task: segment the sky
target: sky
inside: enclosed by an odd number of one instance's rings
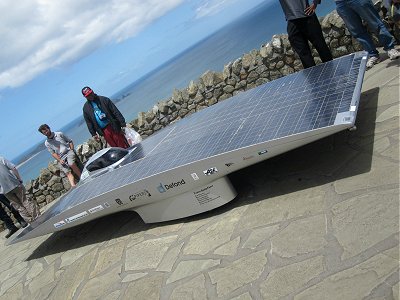
[[[86,85],[91,87],[99,94],[110,97],[145,74],[261,3],[269,0],[95,0],[1,0],[0,7],[2,14],[0,21],[0,116],[5,127],[0,133],[0,155],[12,160],[44,138],[37,130],[40,124],[47,123],[55,130],[59,129],[82,114],[82,107],[85,101],[81,93],[82,87]]]

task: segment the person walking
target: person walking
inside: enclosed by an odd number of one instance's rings
[[[6,212],[4,208],[0,204],[0,221],[1,219],[8,230],[8,233],[4,237],[8,238],[12,235],[17,231],[18,231],[18,227],[16,227],[13,221],[10,217]],[[4,206],[8,208],[15,218],[20,224],[22,228],[24,228],[28,225],[18,212],[10,203],[8,199],[2,194],[0,194],[0,201]]]
[[[108,144],[112,147],[128,148],[129,146],[122,129],[127,126],[124,117],[115,105],[109,98],[95,94],[93,90],[87,86],[82,89],[82,94],[87,100],[83,107],[83,115],[90,133],[98,141],[99,136],[103,136]]]
[[[371,0],[335,0],[336,8],[337,12],[344,22],[352,36],[357,39],[362,46],[369,54],[369,56],[366,67],[369,68],[380,62],[380,58],[379,53],[374,44],[371,36],[368,32],[366,27],[363,24],[363,20],[368,24],[370,29],[377,33],[379,41],[387,53],[388,57],[392,60],[396,59],[400,56],[400,52],[395,49],[395,39],[389,32],[379,15],[379,14]]]
[[[81,175],[81,171],[77,164],[78,159],[74,151],[74,145],[72,140],[62,132],[52,132],[50,128],[47,124],[43,124],[39,127],[38,131],[47,137],[45,144],[46,147],[52,156],[59,162],[61,171],[65,173],[70,183],[71,187],[76,186],[74,174],[76,175],[79,180]]]
[[[0,156],[0,194],[4,194],[5,197],[9,200],[11,204],[20,214],[25,221],[25,222],[30,223],[34,221],[40,214],[39,208],[35,200],[26,198],[26,191],[23,182],[19,173],[15,165],[3,157]]]
[[[322,61],[325,62],[332,60],[332,54],[324,39],[320,23],[315,13],[317,6],[320,2],[320,0],[314,0],[310,6],[308,0],[279,0],[287,21],[287,29],[289,42],[294,50],[299,56],[304,68],[315,66],[315,62],[310,48],[308,42],[311,42],[317,51]]]

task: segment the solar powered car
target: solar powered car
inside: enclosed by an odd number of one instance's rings
[[[236,192],[227,175],[238,170],[341,131],[354,127],[358,109],[362,83],[368,54],[364,52],[357,52],[298,72],[264,84],[206,108],[164,128],[146,139],[136,148],[122,151],[111,148],[98,154],[87,164],[83,182],[63,196],[37,219],[8,243],[14,243],[74,226],[123,210],[136,211],[146,223],[160,222],[182,218],[214,209],[235,199]]]

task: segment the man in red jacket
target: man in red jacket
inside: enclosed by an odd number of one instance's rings
[[[128,148],[129,146],[123,132],[123,128],[127,126],[124,117],[115,105],[109,98],[97,95],[90,87],[87,86],[82,89],[82,94],[87,100],[83,107],[83,115],[89,131],[94,138],[98,141],[99,136],[103,136],[107,142],[111,147],[115,147]]]

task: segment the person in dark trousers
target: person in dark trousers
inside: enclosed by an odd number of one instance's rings
[[[287,29],[289,41],[294,50],[299,56],[304,68],[315,66],[315,62],[310,48],[308,42],[310,41],[317,51],[322,61],[325,62],[332,60],[332,55],[328,46],[327,45],[323,36],[321,26],[315,12],[317,6],[320,2],[320,0],[314,0],[310,6],[308,0],[279,0],[287,21]]]
[[[112,147],[128,148],[129,145],[124,135],[123,128],[127,126],[124,117],[115,105],[109,98],[97,95],[91,88],[86,86],[82,90],[82,94],[87,100],[83,107],[83,115],[90,133],[98,141],[99,136],[103,136],[108,144]]]
[[[2,206],[0,204],[0,219],[5,225],[8,230],[8,232],[5,237],[8,238],[15,233],[18,229],[14,224],[13,220],[10,218]],[[8,199],[2,194],[0,194],[0,201],[3,205],[9,209],[15,218],[20,224],[23,228],[27,226],[28,225],[22,217],[18,212],[10,203]]]

